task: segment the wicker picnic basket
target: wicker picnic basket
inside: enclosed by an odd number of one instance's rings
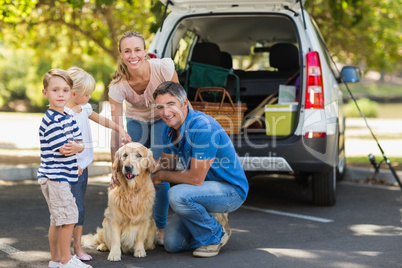
[[[202,87],[197,89],[194,101],[190,103],[192,104],[194,110],[201,111],[210,116],[216,119],[218,122],[229,135],[234,134],[238,134],[240,131],[244,114],[247,109],[247,105],[244,103],[238,103],[234,104],[229,94],[225,88],[219,87]],[[203,100],[201,93],[205,92],[214,93],[222,93],[222,99],[219,104],[219,102],[208,102]],[[224,103],[226,96],[230,103],[225,102]]]

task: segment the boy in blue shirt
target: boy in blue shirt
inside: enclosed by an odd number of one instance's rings
[[[72,256],[70,251],[71,241],[74,226],[78,220],[78,210],[73,196],[71,190],[70,184],[78,183],[78,170],[76,153],[82,152],[84,148],[81,133],[73,116],[67,114],[64,110],[65,106],[70,98],[73,85],[73,81],[66,71],[59,69],[52,69],[43,77],[43,94],[49,101],[49,108],[46,112],[43,118],[39,129],[39,133],[41,150],[41,163],[37,173],[38,181],[41,186],[42,192],[48,204],[50,215],[49,240],[51,259],[48,266],[49,268],[60,267],[70,268],[75,267],[92,267],[81,262],[76,256]]]
[[[153,174],[152,179],[155,185],[163,181],[175,184],[168,192],[168,197],[171,208],[175,211],[175,215],[167,227],[165,237],[165,249],[170,252],[180,252],[186,250],[195,249],[192,256],[201,257],[210,257],[218,255],[220,248],[227,243],[231,232],[228,222],[227,213],[234,211],[242,205],[246,198],[249,187],[245,174],[232,142],[227,134],[218,122],[211,117],[201,112],[188,109],[188,100],[184,89],[180,84],[169,81],[163,83],[155,90],[154,99],[159,114],[167,125],[163,134],[163,142],[164,146],[159,170]]]

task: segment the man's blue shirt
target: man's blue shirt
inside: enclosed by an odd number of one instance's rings
[[[178,147],[173,144],[173,135],[174,129],[169,127],[165,127],[163,135],[163,141],[164,145],[163,152],[167,154],[176,154],[179,158],[178,169],[190,169],[192,158],[203,160],[214,159],[214,161],[206,176],[206,181],[224,181],[233,185],[239,193],[243,200],[245,200],[249,189],[249,185],[239,158],[237,155],[232,142],[225,131],[215,119],[199,111],[188,109],[188,115],[185,121],[179,130],[181,137]]]

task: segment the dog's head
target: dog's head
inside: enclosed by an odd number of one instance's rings
[[[139,143],[133,142],[127,144],[123,146],[116,152],[114,161],[112,167],[113,172],[121,173],[128,181],[132,180],[136,177],[145,173],[149,175],[155,168],[156,164],[151,150]]]

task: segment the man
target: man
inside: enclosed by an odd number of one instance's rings
[[[234,211],[241,206],[246,198],[249,187],[243,168],[228,135],[215,119],[203,113],[188,108],[189,103],[185,91],[181,85],[174,82],[168,81],[161,84],[153,94],[158,113],[167,125],[163,134],[163,142],[164,146],[160,162],[160,169],[152,175],[152,179],[155,185],[163,181],[169,182],[175,185],[168,192],[169,203],[175,214],[167,227],[164,241],[165,249],[170,252],[178,252],[194,249],[193,256],[200,257],[210,257],[218,255],[220,250],[228,241],[231,232],[228,223],[227,213]]]

